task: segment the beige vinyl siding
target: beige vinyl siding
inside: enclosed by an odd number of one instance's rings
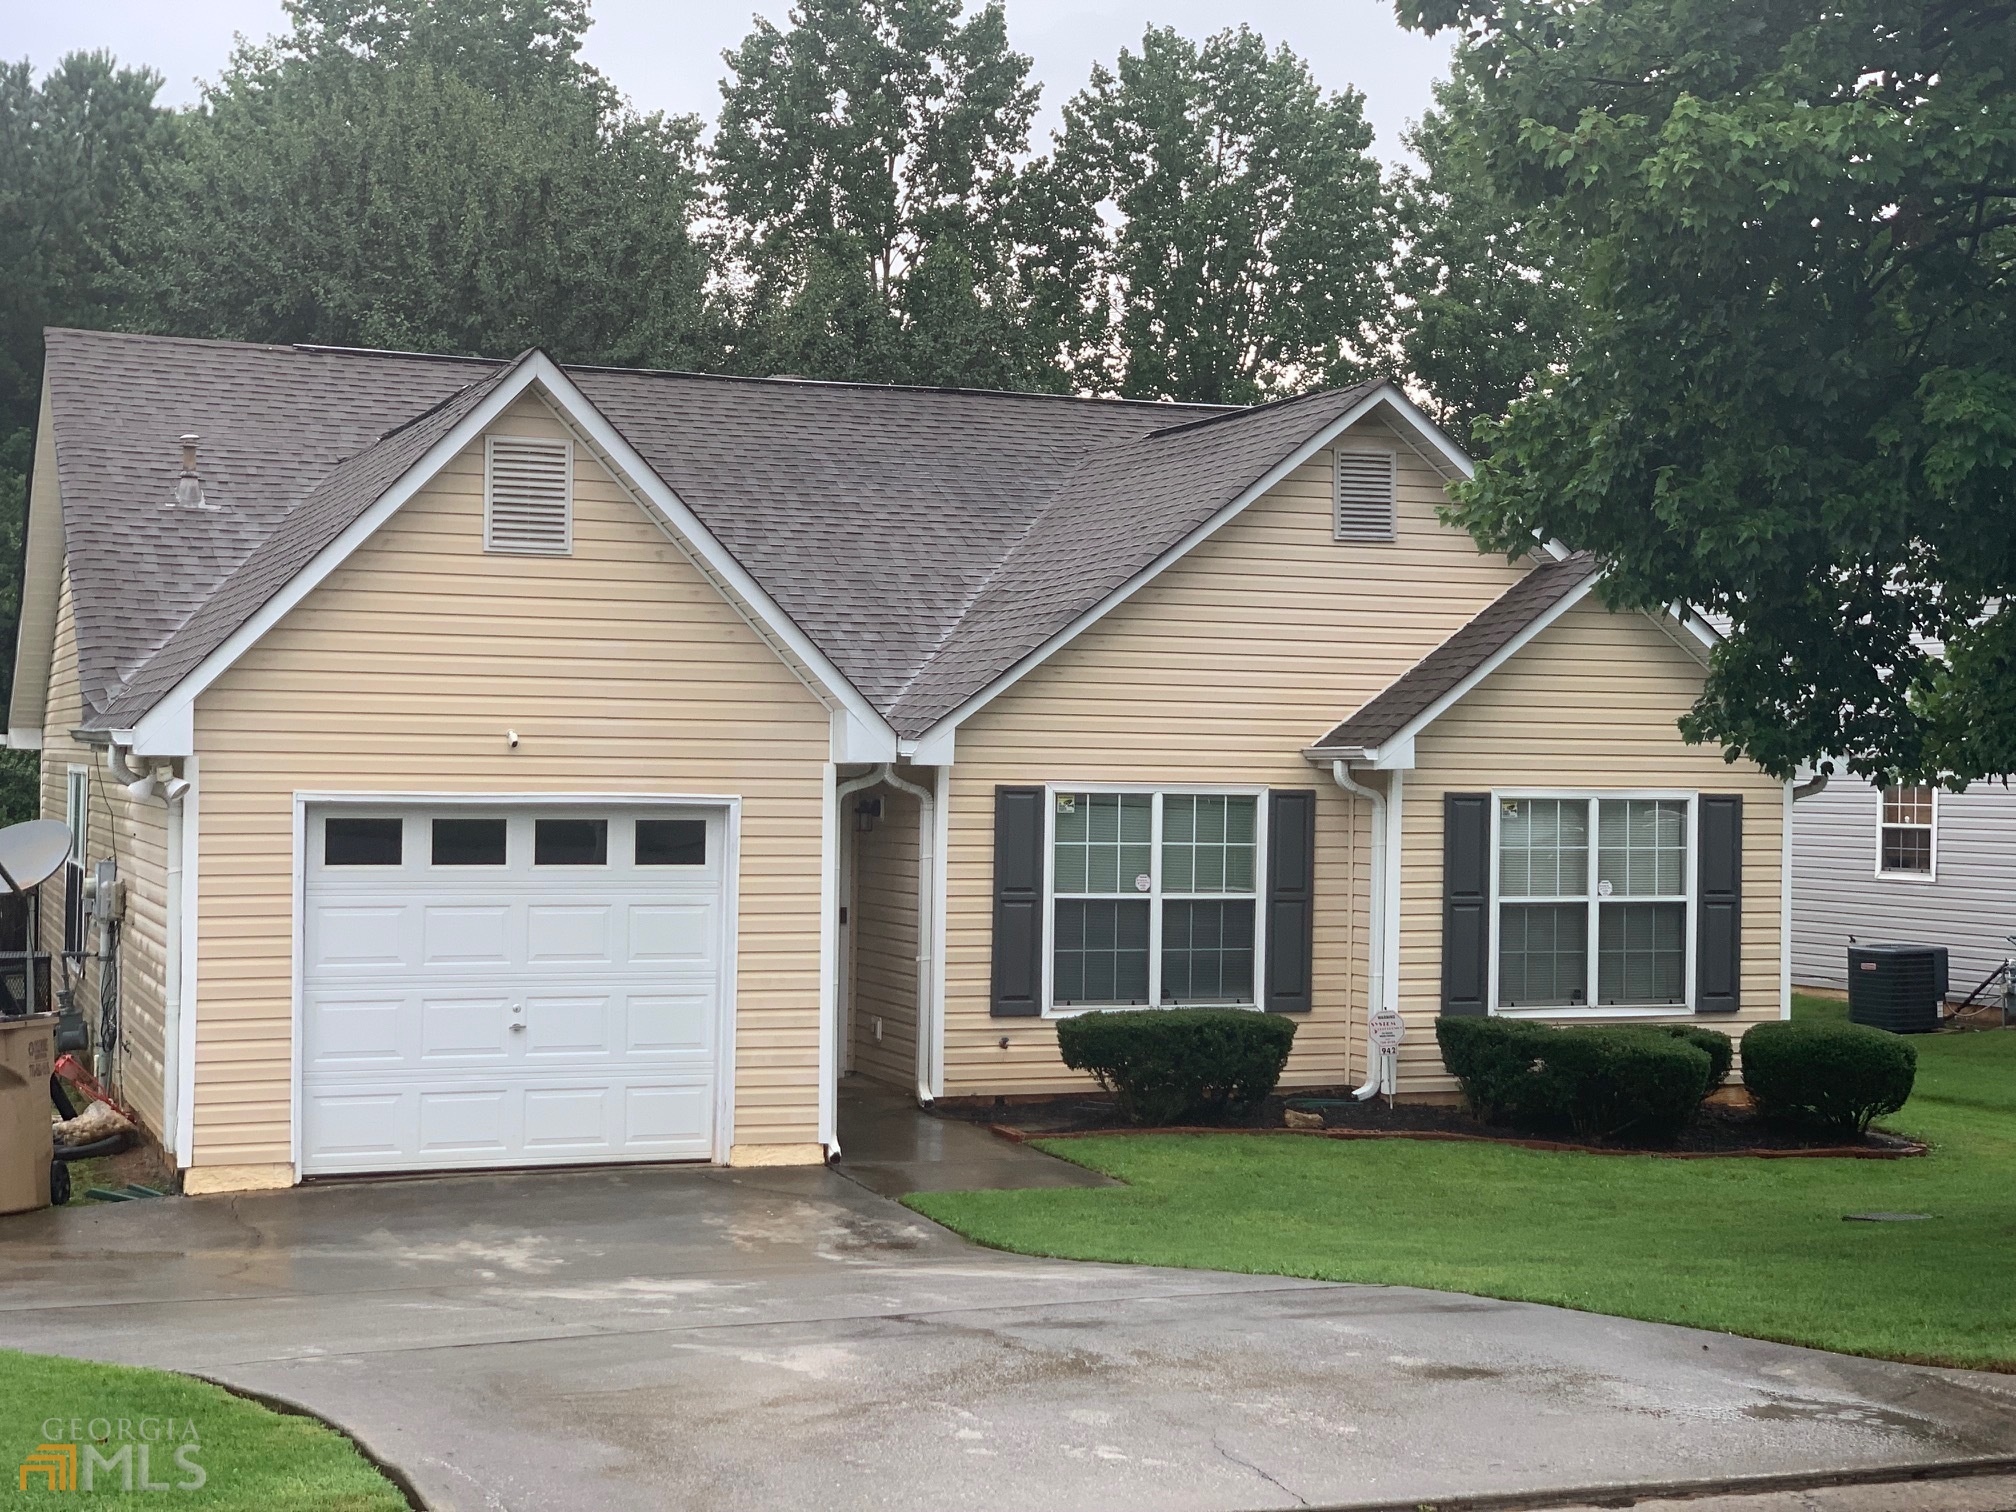
[[[70,586],[66,570],[60,586],[40,773],[42,815],[56,820],[65,817],[69,768],[86,767],[88,808],[86,866],[109,857],[126,883],[126,914],[120,930],[119,980],[120,1044],[114,1059],[113,1087],[157,1140],[168,1142],[165,1128],[167,875],[165,807],[159,798],[138,802],[106,770],[103,751],[72,738],[83,717]],[[41,888],[42,938],[46,949],[60,952],[64,937],[64,885],[61,873]],[[76,989],[96,1044],[101,995],[100,967],[88,958]],[[51,980],[61,986],[61,966],[56,965]],[[96,937],[87,932],[86,949],[95,949]]]
[[[290,1160],[293,796],[298,790],[736,794],[742,798],[734,1140],[738,1147],[816,1141],[821,821],[830,724],[824,707],[587,452],[576,446],[573,554],[558,558],[484,553],[481,442],[455,460],[197,700],[195,728],[202,790],[196,1161],[202,1165],[263,1165]],[[497,422],[495,434],[566,437],[547,407],[528,396]]]
[[[1052,1021],[989,1016],[993,804],[996,785],[1058,783],[1257,784],[1317,791],[1314,1008],[1300,1023],[1288,1081],[1305,1086],[1355,1081],[1362,1072],[1364,910],[1370,835],[1367,813],[1299,754],[1523,575],[1524,567],[1479,555],[1467,537],[1440,524],[1435,511],[1446,499],[1442,479],[1390,429],[1369,421],[1347,433],[1345,445],[1390,446],[1397,454],[1397,539],[1390,543],[1340,542],[1333,539],[1330,460],[1322,453],[961,726],[951,778],[946,976],[946,1096],[1031,1093],[1083,1086],[1058,1060]]]
[[[854,875],[851,958],[853,980],[850,1007],[853,1071],[910,1090],[916,1082],[919,804],[915,797],[884,787],[860,796],[881,797],[884,815],[872,831],[854,833]],[[874,1033],[879,1020],[882,1032],[879,1041]]]
[[[1743,903],[1741,1012],[1701,1020],[1736,1035],[1753,1023],[1781,1016],[1780,958],[1783,786],[1748,763],[1726,764],[1718,747],[1685,745],[1675,727],[1701,687],[1703,664],[1660,626],[1641,614],[1612,614],[1589,600],[1569,611],[1417,738],[1416,764],[1404,781],[1401,1005],[1409,1030],[1400,1054],[1403,1085],[1411,1092],[1453,1092],[1440,1064],[1433,1033],[1440,1002],[1444,792],[1523,788],[1678,791],[1743,795]]]

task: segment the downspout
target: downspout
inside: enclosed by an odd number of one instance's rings
[[[189,1152],[179,1148],[181,1075],[182,943],[184,810],[180,794],[172,786],[162,797],[166,812],[166,849],[163,1016],[163,1138],[178,1168],[187,1168]]]
[[[1792,969],[1795,806],[1797,802],[1823,793],[1829,786],[1832,767],[1822,767],[1806,782],[1786,781],[1782,810],[1780,928],[1780,1018],[1789,1020],[1792,1010]]]
[[[132,749],[109,742],[106,748],[106,766],[113,777],[124,785],[134,800],[143,801],[155,795],[156,779],[152,763],[143,768],[133,768],[126,760]]]
[[[937,1016],[932,991],[936,953],[936,818],[937,796],[935,791],[903,779],[890,765],[883,768],[888,785],[918,799],[918,952],[916,960],[917,1045],[916,1094],[919,1104],[927,1106],[933,1101],[930,1059]]]
[[[1385,793],[1356,781],[1350,776],[1342,759],[1331,762],[1332,778],[1341,789],[1370,803],[1372,827],[1371,885],[1369,889],[1368,989],[1368,1022],[1370,1005],[1387,1003],[1387,940],[1385,927],[1387,880],[1387,801]],[[1369,1100],[1383,1088],[1385,1056],[1373,1056],[1368,1027],[1366,1047],[1368,1080],[1352,1093],[1359,1101]]]

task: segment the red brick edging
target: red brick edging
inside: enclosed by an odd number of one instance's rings
[[[1476,1142],[1549,1152],[1676,1159],[1750,1158],[1755,1159],[1806,1158],[1897,1159],[1927,1155],[1928,1146],[1915,1141],[1902,1148],[1886,1149],[1855,1146],[1784,1149],[1757,1148],[1722,1151],[1669,1151],[1611,1148],[1570,1143],[1428,1130],[1294,1129],[1263,1129],[1189,1126],[1049,1132],[1020,1130],[1003,1124],[988,1125],[991,1133],[1017,1144],[1039,1139],[1074,1139],[1149,1134],[1238,1135],[1309,1137],[1335,1139],[1406,1139],[1453,1142]]]

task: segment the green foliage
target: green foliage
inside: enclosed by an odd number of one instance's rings
[[[1192,1121],[1210,1122],[1249,1111],[1273,1091],[1288,1058],[1297,1025],[1287,1017],[1243,1010],[1196,1008],[1084,1013],[1058,1022],[1059,1051],[1067,1067],[1088,1072],[1115,1097],[1124,1115],[1137,1124],[1158,1125]]]
[[[133,195],[139,171],[173,141],[172,118],[152,103],[163,78],[151,69],[120,69],[109,53],[70,53],[37,85],[28,61],[0,66],[0,438],[34,425],[39,397],[43,327],[50,325],[102,325],[107,315],[107,240],[112,224]]]
[[[1790,1020],[1751,1027],[1743,1039],[1743,1081],[1754,1102],[1768,1116],[1825,1130],[1860,1134],[1874,1118],[1899,1111],[1910,1097],[1916,1074],[1917,1050],[1908,1040],[1866,1025]]]
[[[0,750],[0,827],[40,818],[39,753],[35,751],[6,748]]]
[[[1399,170],[1394,182],[1396,231],[1402,242],[1392,272],[1398,341],[1406,370],[1438,422],[1470,447],[1489,444],[1474,431],[1477,419],[1497,418],[1565,360],[1575,315],[1574,297],[1542,234],[1491,182],[1477,125],[1476,87],[1467,53],[1457,52],[1451,79],[1436,86],[1437,107],[1405,138],[1426,171]]]
[[[1025,148],[1038,90],[1027,81],[1031,60],[1008,47],[1005,16],[998,0],[966,17],[961,0],[800,0],[782,29],[764,19],[726,59],[730,72],[711,156],[740,328],[733,362],[744,370],[855,380],[1005,387],[1057,387],[1061,380],[1024,310],[1012,234],[1017,157]]]
[[[1437,1037],[1445,1064],[1480,1117],[1536,1132],[1567,1130],[1582,1138],[1603,1139],[1624,1135],[1654,1141],[1672,1139],[1685,1127],[1714,1083],[1715,1057],[1687,1036],[1614,1026],[1559,1029],[1538,1022],[1493,1018],[1445,1017],[1437,1020]],[[1727,1068],[1727,1042],[1724,1036],[1722,1067]]]
[[[1860,773],[1958,780],[2016,769],[2016,94],[2008,86],[2016,10],[1922,0],[1860,0],[1821,9],[1784,0],[1636,1],[1570,6],[1551,0],[1403,0],[1402,17],[1427,28],[1457,24],[1473,99],[1465,114],[1489,188],[1554,254],[1580,305],[1565,363],[1482,432],[1487,461],[1458,493],[1458,517],[1487,549],[1523,550],[1536,535],[1593,551],[1613,567],[1604,589],[1612,602],[1650,607],[1685,600],[1731,616],[1735,628],[1684,731],[1748,754],[1777,775],[1829,752]]]
[[[1057,316],[1076,382],[1133,396],[1241,404],[1366,375],[1388,308],[1383,276],[1389,237],[1382,182],[1359,92],[1323,93],[1300,58],[1241,26],[1195,44],[1169,29],[1149,29],[1138,55],[1122,50],[1115,71],[1096,66],[1089,86],[1069,103],[1054,153],[1031,172],[1032,190],[1045,226],[1039,298]]]
[[[289,7],[295,30],[270,46],[242,46],[182,131],[182,150],[147,173],[147,192],[121,225],[120,254],[136,319],[153,328],[189,334],[507,355],[537,344],[564,360],[684,367],[716,365],[719,347],[705,299],[707,259],[689,229],[702,200],[698,120],[632,113],[604,78],[575,57],[587,12],[579,0],[300,0]]]
[[[108,53],[69,54],[38,84],[28,61],[0,66],[0,703],[11,685],[32,432],[39,406],[44,328],[51,325],[105,326],[117,312],[108,243],[115,220],[133,195],[142,166],[173,144],[173,118],[152,103],[162,77],[151,69],[120,69]]]
[[[1629,1026],[1635,1032],[1669,1035],[1694,1046],[1708,1055],[1710,1062],[1709,1077],[1703,1092],[1704,1098],[1721,1087],[1733,1065],[1734,1049],[1730,1035],[1689,1022]]]

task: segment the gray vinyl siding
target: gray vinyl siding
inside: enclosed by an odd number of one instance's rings
[[[1936,818],[1934,877],[1930,880],[1877,876],[1878,793],[1864,781],[1837,777],[1824,792],[1797,803],[1794,814],[1793,975],[1797,984],[1845,988],[1848,943],[1920,942],[1947,946],[1951,953],[1950,990],[1961,998],[2005,958],[2008,934],[2016,931],[2016,792],[1997,783],[1977,784],[1963,794],[1940,793]]]

